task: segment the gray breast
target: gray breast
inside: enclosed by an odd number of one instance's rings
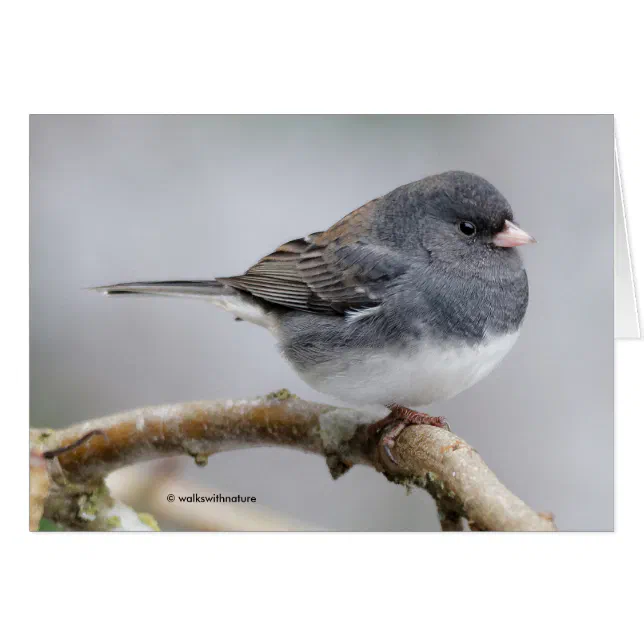
[[[413,271],[395,283],[377,308],[368,314],[351,317],[335,317],[293,312],[281,314],[279,324],[280,346],[287,359],[298,368],[306,369],[333,359],[343,352],[386,348],[408,350],[429,338],[447,345],[477,344],[486,336],[500,336],[517,332],[523,320],[528,303],[528,281],[523,267],[511,273],[489,279],[482,278],[480,274],[467,277],[452,275],[448,278],[435,271]]]
[[[502,279],[487,279],[478,275],[466,277],[454,276],[450,279],[427,278],[418,296],[406,307],[404,297],[397,298],[401,308],[408,308],[407,317],[412,320],[423,319],[437,337],[474,341],[482,339],[486,334],[501,335],[515,332],[520,326],[526,313],[529,292],[526,271],[522,269],[511,275],[507,275]]]

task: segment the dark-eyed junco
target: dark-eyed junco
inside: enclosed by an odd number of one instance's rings
[[[407,184],[356,209],[327,230],[286,243],[251,267],[244,275],[204,281],[136,282],[100,287],[100,291],[110,294],[128,293],[206,297],[241,319],[266,327],[276,338],[281,351],[305,382],[316,389],[348,402],[388,405],[394,417],[409,422],[441,422],[407,408],[450,398],[481,380],[504,358],[517,339],[528,302],[528,280],[516,247],[535,240],[513,223],[512,208],[498,190],[482,177],[462,171],[450,171]]]

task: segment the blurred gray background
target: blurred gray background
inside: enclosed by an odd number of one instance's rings
[[[565,530],[612,530],[613,518],[613,116],[38,116],[31,117],[31,425],[56,427],[138,406],[190,400],[247,397],[286,387],[304,398],[338,404],[302,383],[278,354],[268,333],[201,301],[164,298],[104,298],[84,287],[127,280],[200,279],[239,273],[284,241],[324,228],[364,202],[425,175],[456,168],[479,173],[498,187],[512,204],[517,221],[540,242],[523,252],[530,280],[530,305],[521,338],[506,360],[487,379],[449,402],[432,407],[432,413],[446,415],[455,431],[472,444],[507,486],[536,509],[554,512],[558,526]],[[380,475],[359,466],[334,483],[320,457],[267,447],[214,456],[205,470],[184,459],[184,478],[239,494],[257,495],[259,503],[308,523],[332,530],[437,530],[438,525],[429,495],[390,484]]]

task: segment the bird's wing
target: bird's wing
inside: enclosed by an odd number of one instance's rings
[[[372,212],[377,199],[355,210],[326,231],[288,242],[250,268],[244,275],[226,278],[218,278],[219,281],[266,301],[293,309],[328,315],[343,314],[345,310],[378,305],[382,300],[386,286],[392,280],[404,273],[407,268],[405,258],[393,253],[390,249],[376,245],[369,241],[368,235]]]

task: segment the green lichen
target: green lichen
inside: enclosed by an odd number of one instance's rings
[[[122,527],[122,525],[121,518],[117,516],[109,516],[106,521],[106,523],[109,529],[113,529]]]
[[[78,497],[78,517],[84,521],[91,521],[95,520],[99,509],[92,495],[85,494]]]
[[[266,397],[267,400],[280,400],[297,399],[296,395],[291,393],[287,388],[283,388],[277,391],[269,393]]]
[[[156,531],[161,532],[160,528],[155,518],[151,514],[143,512],[137,513],[137,515],[141,522]]]
[[[197,466],[201,467],[205,467],[208,463],[208,461],[209,455],[205,453],[200,453],[193,455],[194,461]]]
[[[102,508],[112,506],[113,502],[109,494],[106,484],[102,483],[89,493],[81,494],[78,498],[77,504],[78,510],[78,518],[87,522],[94,521]]]
[[[48,450],[56,447],[56,431],[49,429],[42,430],[30,430],[30,446],[32,451],[37,454],[41,454]]]
[[[36,442],[43,443],[48,442],[48,440],[53,434],[53,430],[44,430],[40,431],[36,438]]]
[[[51,520],[46,518],[42,518],[39,523],[38,531],[63,531],[63,527]]]

